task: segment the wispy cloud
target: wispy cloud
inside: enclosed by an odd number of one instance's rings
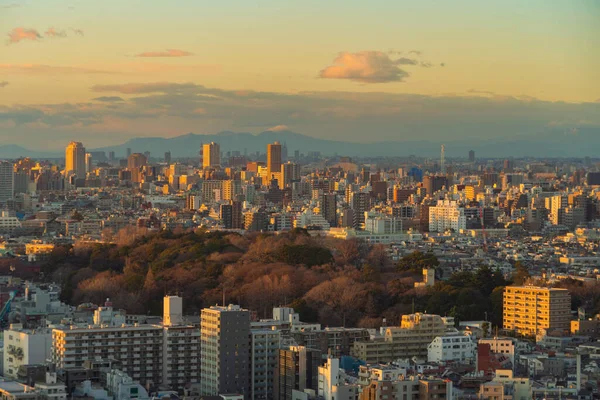
[[[71,28],[71,31],[75,34],[80,36],[84,36],[84,31],[82,29],[76,28]]]
[[[100,96],[102,97],[93,98],[92,100],[96,101],[105,102],[121,102],[125,101],[122,97],[116,96]]]
[[[9,86],[9,82],[7,81],[0,81],[0,88],[3,88],[7,86],[8,84]]]
[[[21,27],[17,27],[8,33],[8,39],[7,43],[10,44],[18,43],[24,40],[30,40],[35,41],[41,39],[42,37],[38,31],[34,29]]]
[[[67,35],[66,31],[62,30],[57,30],[53,27],[51,27],[43,34],[47,37],[53,37],[51,38],[60,37],[62,38],[67,36]]]
[[[15,8],[21,7],[21,4],[15,3],[9,3],[11,4],[0,5],[1,10],[2,9],[6,9]]]
[[[90,89],[95,92],[114,92],[124,94],[134,94],[157,93],[178,93],[194,91],[198,91],[204,88],[203,86],[192,83],[153,82],[155,83],[133,83],[125,84],[103,85],[95,85]]]
[[[168,49],[164,51],[144,52],[140,53],[134,56],[136,57],[182,57],[191,56],[194,54],[187,51],[176,49]]]
[[[0,64],[0,72],[8,74],[10,73],[29,74],[118,74],[118,72],[97,69],[84,67],[72,66],[57,66],[41,64]]]

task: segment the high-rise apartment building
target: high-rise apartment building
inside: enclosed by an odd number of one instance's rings
[[[128,169],[131,173],[131,181],[135,183],[139,183],[143,181],[143,168],[147,163],[147,159],[145,155],[140,153],[133,153],[128,157],[127,164]]]
[[[536,335],[553,330],[569,330],[571,315],[571,297],[567,289],[527,286],[509,286],[505,288],[503,300],[503,327],[523,335]]]
[[[325,193],[320,196],[320,211],[325,220],[329,223],[330,227],[337,227],[337,194],[333,193]]]
[[[214,142],[203,144],[202,155],[203,160],[202,164],[204,168],[214,167],[218,167],[221,165],[220,154],[220,145]]]
[[[0,162],[0,203],[5,203],[9,200],[12,199],[15,193],[15,178],[14,167],[12,163],[6,162]]]
[[[457,202],[448,200],[439,200],[436,206],[429,207],[429,232],[443,232],[448,229],[452,229],[456,232],[466,228],[466,218],[464,210]]]
[[[217,306],[203,309],[201,313],[201,363],[200,367],[201,385],[200,391],[202,395],[212,396],[227,393],[243,394],[246,399],[251,399],[248,392],[249,382],[249,371],[248,367],[250,356],[249,344],[250,340],[250,312],[235,305],[230,305],[225,307]]]
[[[369,210],[370,206],[370,197],[369,193],[360,192],[356,192],[351,194],[351,200],[350,204],[353,211],[353,229],[363,229],[365,220],[365,212]]]
[[[293,400],[293,390],[302,392],[306,389],[318,390],[318,368],[321,363],[321,352],[317,350],[307,348],[303,346],[290,346],[286,348],[279,349],[279,357],[274,382],[274,400]]]
[[[281,331],[272,329],[252,329],[250,339],[250,348],[249,371],[250,375],[249,384],[249,398],[255,400],[266,400],[273,399],[274,377],[277,365],[281,340]]]
[[[277,141],[272,144],[267,144],[267,183],[271,181],[273,176],[277,177],[281,174],[282,158],[282,148],[280,143]]]
[[[78,178],[83,179],[86,175],[86,151],[81,142],[76,142],[72,141],[66,148],[65,157],[65,176],[74,175]]]

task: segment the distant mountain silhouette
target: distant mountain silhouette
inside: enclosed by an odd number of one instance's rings
[[[296,149],[305,154],[311,151],[318,151],[325,155],[370,156],[407,156],[413,154],[419,156],[438,157],[441,143],[446,144],[446,156],[451,157],[467,157],[468,150],[474,150],[479,157],[574,157],[597,156],[600,145],[600,130],[595,128],[581,129],[575,133],[558,129],[545,131],[539,134],[507,138],[499,137],[493,140],[476,139],[462,140],[449,140],[436,142],[424,140],[361,143],[320,139],[289,131],[266,131],[256,135],[249,133],[225,131],[217,134],[205,135],[191,133],[173,138],[135,138],[121,145],[102,148],[96,150],[115,151],[116,155],[122,157],[126,154],[126,149],[131,148],[133,152],[142,152],[149,151],[153,157],[161,157],[165,151],[171,151],[173,157],[196,157],[199,153],[201,144],[213,141],[219,143],[222,152],[237,151],[251,153],[259,152],[264,153],[267,144],[276,141],[286,144],[291,157]]]
[[[44,152],[31,150],[17,145],[11,144],[6,145],[0,145],[0,159],[14,159],[22,157],[41,158],[51,158],[64,157],[64,155],[57,152]]]
[[[173,157],[198,157],[201,144],[213,141],[219,143],[223,152],[232,151],[251,154],[257,152],[264,153],[267,144],[277,141],[287,145],[289,155],[293,156],[295,150],[305,154],[311,151],[318,151],[324,155],[367,156],[381,156],[388,157],[412,155],[430,157],[439,157],[440,144],[446,144],[446,157],[467,157],[468,150],[474,150],[477,157],[582,157],[586,156],[597,157],[600,146],[600,128],[582,128],[575,131],[569,131],[562,129],[548,129],[538,134],[507,137],[497,137],[492,140],[480,139],[432,141],[426,140],[405,140],[363,143],[329,140],[312,137],[290,131],[266,131],[256,135],[250,133],[226,131],[208,135],[191,133],[171,138],[144,137],[134,138],[122,144],[94,149],[88,148],[89,151],[114,151],[118,158],[125,157],[127,148],[131,148],[132,152],[150,152],[152,157],[161,158],[166,151],[170,151]],[[0,146],[0,158],[15,158],[22,156],[41,158],[65,157],[62,152],[48,152],[32,151],[17,145]]]

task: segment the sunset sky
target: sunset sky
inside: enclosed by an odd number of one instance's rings
[[[600,127],[600,1],[382,1],[216,1],[182,0],[170,1],[0,0],[0,27],[4,34],[0,47],[0,144],[17,144],[34,149],[58,149],[71,139],[81,140],[89,147],[118,143],[137,136],[174,136],[187,133],[214,133],[224,130],[259,132],[278,126],[311,136],[350,141],[403,140],[415,132],[427,140],[478,138],[494,135],[516,136],[555,128]]]

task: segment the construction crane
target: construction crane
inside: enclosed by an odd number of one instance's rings
[[[10,312],[11,308],[11,304],[16,295],[16,291],[13,291],[9,293],[9,298],[0,312],[0,326],[5,326],[6,322],[5,323],[5,319],[8,319],[8,315]]]

